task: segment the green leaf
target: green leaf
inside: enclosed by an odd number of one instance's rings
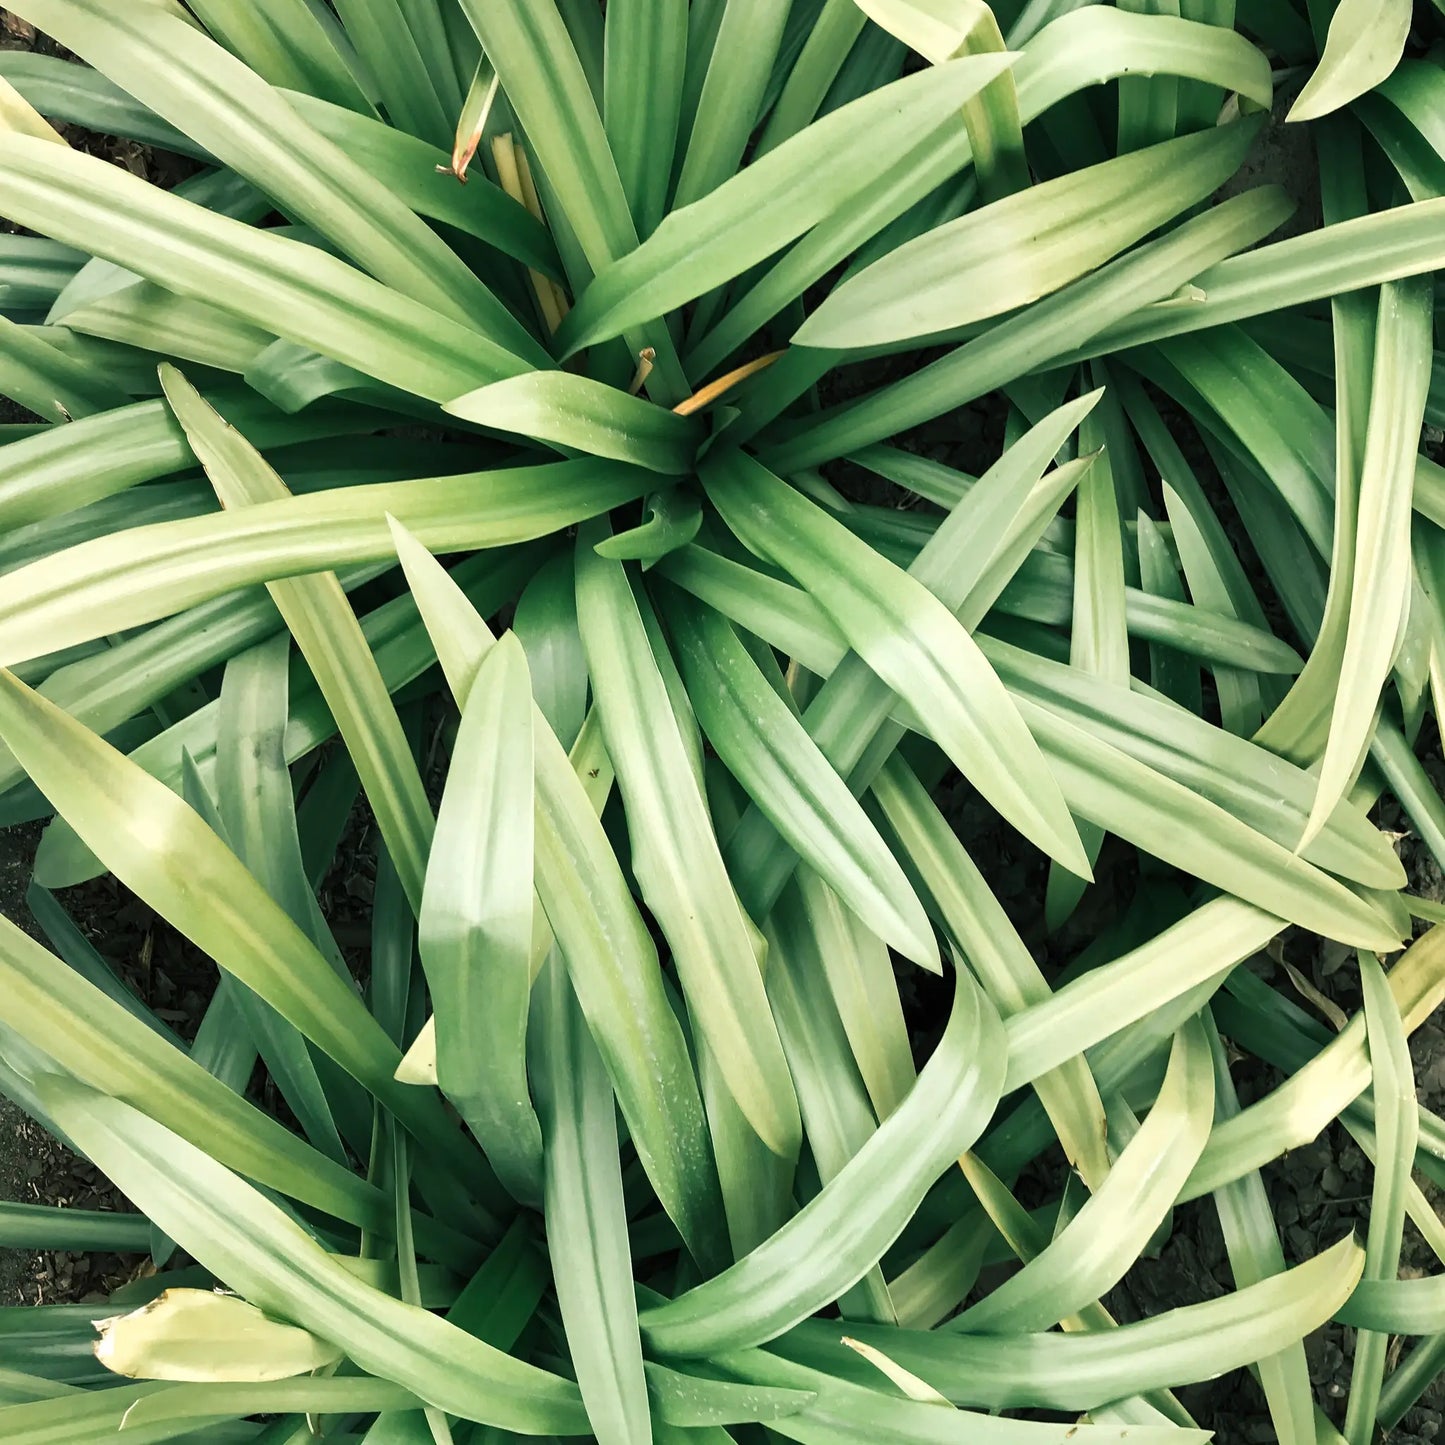
[[[777,695],[726,620],[681,594],[668,610],[689,695],[709,741],[735,777],[790,846],[825,880],[863,923],[904,955],[935,972],[940,970],[937,947],[923,909],[904,874],[850,792],[787,704]]]
[[[402,1383],[428,1403],[465,1418],[524,1432],[574,1434],[589,1428],[575,1385],[501,1353],[418,1306],[408,1305],[362,1283],[325,1253],[300,1226],[224,1166],[130,1107],[54,1077],[42,1085],[47,1104],[70,1136],[156,1223],[215,1274],[271,1316],[292,1321],[337,1346],[362,1369]]]
[[[1088,355],[1102,354],[1166,337],[1214,328],[1240,319],[1278,311],[1384,282],[1440,269],[1445,263],[1445,241],[1440,220],[1445,214],[1445,198],[1436,198],[1337,223],[1210,264],[1191,278],[1205,298],[1187,307],[1156,304],[1139,308],[1096,333],[1081,349]]]
[[[321,1154],[164,1040],[7,921],[0,925],[0,1021],[82,1083],[120,1099],[145,1102],[154,1119],[253,1180],[342,1220],[387,1237],[394,1227],[387,1197],[346,1168]],[[475,1243],[427,1222],[426,1247],[433,1256],[464,1267],[475,1260]]]
[[[0,448],[0,523],[8,533],[32,522],[61,517],[146,482],[185,469],[194,459],[184,432],[167,403],[160,399],[132,403],[53,427]],[[207,394],[232,422],[264,449],[318,437],[337,437],[369,429],[379,421],[376,414],[332,402],[297,416],[287,416],[245,389],[208,389]],[[127,512],[140,512],[143,492],[128,500]],[[66,542],[65,533],[47,529],[57,548]]]
[[[227,663],[222,683],[218,729],[217,805],[229,847],[296,924],[311,935],[321,950],[329,950],[338,972],[345,971],[327,928],[314,922],[319,910],[303,871],[290,776],[285,764],[283,742],[288,705],[289,641],[281,632],[265,643],[233,656]],[[277,1086],[311,1141],[340,1163],[348,1162],[327,1097],[304,1038],[241,984],[231,992]]]
[[[380,560],[396,554],[386,516],[394,515],[426,544],[448,552],[491,547],[542,536],[645,494],[655,475],[623,464],[587,461],[360,486],[269,502],[240,510],[113,533],[0,577],[0,665],[46,654],[70,640],[88,639],[164,617],[241,586],[338,567],[358,560]]]
[[[891,959],[885,945],[842,906],[836,894],[806,865],[796,873],[797,911],[808,925],[794,930],[795,946],[800,949],[807,986],[814,990],[823,985],[836,1011],[877,1119],[886,1118],[896,1109],[916,1081],[917,1074]]]
[[[27,0],[27,18],[105,71],[120,73],[132,94],[194,138],[228,167],[254,181],[282,209],[335,242],[355,263],[398,291],[488,336],[509,352],[522,339],[517,323],[477,277],[360,162],[310,129],[265,81],[198,30],[146,4],[120,11],[93,0]]]
[[[450,133],[449,116],[460,101],[459,86],[447,55],[444,61],[421,43],[421,7],[394,0],[342,0],[336,10],[360,62],[368,74],[391,124],[440,146]]]
[[[534,755],[536,771],[535,873],[537,889],[589,1026],[601,1053],[634,1144],[661,1202],[698,1259],[709,1262],[723,1257],[720,1198],[698,1088],[682,1032],[661,985],[654,948],[588,794],[539,710],[534,713]],[[494,644],[493,634],[462,592],[417,539],[397,525],[393,542],[455,698],[468,695],[483,657]]]
[[[597,381],[560,371],[539,371],[490,384],[446,402],[442,410],[479,425],[541,441],[559,450],[575,449],[591,455],[632,463],[656,472],[674,475],[689,471],[703,434],[700,419],[680,416],[641,397],[633,396]]]
[[[142,1215],[118,1211],[98,1211],[0,1200],[0,1245],[9,1249],[64,1250],[74,1252],[144,1252],[150,1248],[150,1226]]]
[[[1259,1173],[1252,1171],[1214,1191],[1214,1199],[1236,1287],[1247,1287],[1283,1273],[1286,1267],[1272,1208]],[[1312,1393],[1306,1356],[1301,1342],[1294,1342],[1257,1362],[1259,1377],[1281,1445],[1312,1445],[1315,1440]],[[1235,1117],[1241,1108],[1230,1075],[1227,1053],[1209,1012],[1203,1014],[1212,1054],[1215,1079],[1215,1111],[1217,1121]]]
[[[942,1040],[908,1097],[830,1183],[781,1229],[736,1265],[641,1316],[645,1338],[659,1352],[691,1356],[712,1354],[773,1338],[833,1299],[874,1265],[911,1217],[931,1182],[973,1143],[997,1104],[1003,1074],[1004,1050],[996,1014],[965,973],[957,974],[952,1012]]]
[[[644,509],[647,519],[636,527],[604,539],[596,544],[598,555],[617,561],[639,560],[645,572],[663,556],[692,542],[700,530],[703,518],[700,501],[693,491],[678,486],[654,494],[645,500]]]
[[[0,317],[0,335],[3,339],[3,351],[0,355],[0,386],[7,397],[53,422],[87,417],[130,405],[130,398],[99,369],[71,357],[48,342],[48,328],[27,328]]]
[[[1073,590],[1069,658],[1071,670],[1097,677],[1116,686],[1127,687],[1130,680],[1129,636],[1127,627],[1124,543],[1118,494],[1111,459],[1105,447],[1105,425],[1094,412],[1081,421],[1080,446],[1100,453],[1080,479],[1076,494]],[[1060,927],[1072,913],[1084,891],[1082,880],[1051,864],[1045,892],[1045,920],[1051,931]],[[1079,831],[1091,868],[1096,864],[1104,836],[1096,825],[1087,825]],[[1113,396],[1104,399],[1105,415],[1123,424]]]
[[[798,422],[782,424],[769,433],[761,458],[774,469],[788,474],[893,435],[957,407],[1038,368],[1075,359],[1074,352],[1093,354],[1116,348],[1095,340],[1120,317],[1166,299],[1222,258],[1259,241],[1291,214],[1292,204],[1281,192],[1265,187],[1233,197],[1180,224],[1173,232],[1134,249],[909,375],[861,399],[830,408]],[[1184,309],[1191,322],[1206,303]],[[1179,316],[1179,307],[1164,308],[1164,316]]]
[[[396,693],[411,683],[437,660],[410,594],[403,594],[370,611],[361,620],[362,630],[389,691]],[[218,708],[209,702],[134,749],[133,760],[176,792],[181,790],[185,755],[205,778],[215,775]],[[537,547],[478,554],[459,562],[453,570],[454,582],[485,612],[493,612],[510,602],[538,564]],[[284,743],[287,764],[298,762],[336,734],[336,722],[302,658],[293,658],[289,690],[291,700]],[[46,887],[64,887],[106,871],[59,818],[46,831],[36,858],[36,878]],[[330,800],[333,853],[345,821],[345,811],[354,799],[357,783],[348,758],[350,797]],[[272,630],[268,623],[257,637]]]
[[[217,214],[151,185],[102,160],[18,134],[7,138],[0,160],[0,209],[17,223],[85,245],[92,252],[184,296],[210,302],[285,339],[309,347],[402,390],[440,402],[481,384],[523,371],[527,363],[471,328],[388,287],[317,248]]]
[[[568,1346],[592,1430],[601,1445],[649,1445],[651,1434],[647,1382],[644,1377],[612,1089],[560,958],[554,951],[542,970],[532,1028],[531,1058],[545,1134],[545,1211],[549,1256]]]
[[[450,225],[559,280],[561,273],[555,245],[544,224],[486,176],[471,172],[464,187],[450,174],[439,174],[436,168],[443,155],[436,147],[370,117],[317,99],[314,95],[293,90],[285,92],[285,101],[310,125],[329,140],[352,154],[365,154],[368,168],[377,180],[418,215]],[[546,355],[524,330],[517,328],[519,354],[548,365]]]
[[[541,1202],[543,1137],[528,1095],[526,1056],[533,922],[533,708],[525,655],[515,635],[507,633],[483,661],[465,701],[427,869],[419,919],[419,944],[436,1018],[437,1083],[467,1123],[506,1188],[524,1204]]]
[[[606,268],[580,297],[556,338],[565,356],[670,311],[732,278],[793,240],[850,200],[894,163],[903,148],[955,121],[958,104],[1007,68],[1013,56],[968,57],[889,85],[828,115],[689,206],[672,212],[651,238],[627,256]]]
[[[1405,1213],[1405,1197],[1419,1133],[1419,1114],[1413,1065],[1400,1008],[1376,958],[1362,952],[1359,956],[1367,1038],[1375,1103],[1376,1163],[1365,1255],[1365,1277],[1372,1281],[1394,1281],[1399,1271]],[[1361,1330],[1357,1335],[1344,1433],[1351,1445],[1368,1445],[1373,1436],[1389,1344],[1389,1333]]]
[[[446,1166],[474,1178],[477,1161],[457,1152],[457,1134],[436,1097],[397,1086],[391,1078],[401,1057],[354,992],[199,816],[171,791],[6,673],[0,673],[0,735],[80,836],[123,881],[227,971],[234,974],[397,1114],[418,1136],[433,1143]]]
[[[335,573],[319,573],[267,583],[268,591],[300,648],[345,740],[414,912],[420,908],[427,857],[435,824],[431,806],[389,694]],[[161,379],[169,400],[224,507],[237,510],[291,498],[283,482],[241,434],[226,424],[174,367],[162,366]]]
[[[1412,572],[1410,537],[1416,449],[1429,385],[1433,284],[1424,277],[1381,287],[1369,415],[1360,474],[1354,562],[1348,625],[1327,742],[1321,762],[1319,788],[1303,840],[1308,842],[1353,782],[1367,751],[1381,692],[1398,655],[1408,613]]]
[[[771,1421],[793,1414],[815,1402],[816,1393],[811,1391],[769,1388],[712,1379],[675,1370],[653,1362],[646,1362],[645,1368],[649,1391],[656,1408],[656,1423],[684,1429],[709,1429],[728,1425]]]
[[[792,572],[837,625],[870,668],[926,719],[929,733],[1002,815],[1052,857],[1086,875],[1089,869],[1061,795],[1033,739],[968,633],[924,586],[892,566],[768,470],[741,453],[709,453],[700,472],[710,499],[743,543]]]
[[[356,110],[370,112],[370,104],[339,50],[333,33],[302,0],[265,0],[240,10],[222,0],[198,0],[193,9],[208,31],[274,85],[304,89]]]
[[[1348,1236],[1309,1261],[1243,1290],[1109,1331],[999,1336],[880,1329],[865,1325],[849,1326],[849,1333],[886,1351],[890,1357],[958,1404],[991,1408],[1088,1409],[1149,1389],[1212,1378],[1256,1360],[1285,1340],[1300,1340],[1333,1315],[1358,1282],[1365,1252]],[[773,1350],[814,1369],[849,1378],[858,1368],[838,1341],[838,1325],[812,1320],[773,1344]],[[736,1357],[741,1375],[773,1383],[773,1370],[753,1367],[769,1357]],[[803,1377],[779,1370],[776,1383],[802,1383]],[[888,1408],[897,1410],[900,1402],[890,1398]]]
[[[1181,1195],[1181,1202],[1209,1191],[1313,1139],[1371,1084],[1366,1019],[1358,1013],[1340,1034],[1273,1091],[1215,1129],[1208,1146]],[[1389,985],[1408,1036],[1445,1000],[1445,927],[1436,927],[1421,937],[1396,961],[1389,975]]]
[[[872,792],[910,867],[916,871],[933,901],[954,944],[962,952],[1003,1020],[1056,997],[1021,937],[971,857],[911,768],[895,753],[873,779]],[[1093,1188],[1103,1182],[1110,1166],[1105,1137],[1105,1115],[1097,1087],[1082,1057],[1069,1057],[1054,1071],[1032,1080],[1070,1162]]]
[[[867,0],[863,7],[875,22],[936,65],[963,54],[1001,52],[1006,48],[997,20],[984,0],[947,0],[942,4],[919,3],[915,0]],[[1006,73],[964,104],[963,113],[980,187],[985,197],[991,200],[1029,187],[1030,179],[1024,148],[1015,75]]]
[[[1203,1148],[1213,1121],[1214,1092],[1208,1043],[1202,1026],[1195,1020],[1176,1035],[1163,1085],[1145,1120],[1091,1196],[1044,1250],[948,1326],[963,1333],[1024,1334],[1047,1329],[1107,1293],[1132,1267],[1167,1214]]]
[[[526,586],[516,604],[513,627],[524,646],[531,670],[533,697],[564,749],[571,749],[583,727],[587,712],[588,682],[585,657],[577,624],[574,573],[571,558],[560,554],[539,569]]]
[[[1235,172],[1259,129],[1256,123],[1240,123],[1165,142],[1040,184],[975,211],[896,249],[835,289],[793,337],[795,344],[836,349],[875,346],[972,324],[1037,300],[1101,265],[1210,194]]]
[[[640,236],[645,238],[655,229],[666,211],[673,155],[680,114],[688,32],[688,5],[681,0],[619,0],[607,7],[605,18],[603,116],[607,139]]]
[[[823,963],[847,926],[836,899],[804,868],[781,898],[767,925],[769,995],[797,1086],[808,1146],[821,1187],[836,1179],[875,1134],[884,1111],[873,1104],[858,1056],[845,1030]],[[874,1263],[839,1300],[839,1310],[847,1317],[892,1324],[897,1317],[880,1267]],[[769,1236],[785,1226],[791,1208],[771,1224]],[[907,1081],[898,1097],[884,1096],[891,1112],[913,1081]]]
[[[585,283],[585,267],[596,273],[637,247],[637,232],[588,75],[555,0],[502,0],[462,0],[462,8],[501,78],[502,87],[538,159],[547,189],[556,196],[554,228],[564,220],[586,262],[576,289]],[[646,326],[628,333],[628,347],[634,356],[650,345],[656,360],[648,391],[672,406],[691,390],[678,362],[672,337],[664,327]],[[600,29],[595,15],[578,26],[590,36],[590,25]]]
[[[673,210],[681,210],[728,180],[738,169],[757,118],[770,73],[789,15],[788,9],[769,0],[724,0],[697,105],[673,200]],[[690,42],[689,71],[694,62]],[[694,17],[703,7],[692,6]]]
[[[606,529],[588,528],[579,532],[576,565],[579,622],[597,707],[626,808],[633,867],[641,892],[671,947],[693,1024],[705,1037],[731,1093],[759,1136],[782,1158],[796,1155],[801,1129],[791,1078],[770,1014],[746,919],[726,872],[703,797],[690,764],[623,565],[597,556],[591,548]]]
[[[1386,80],[1402,57],[1414,12],[1408,0],[1342,0],[1330,20],[1326,43],[1319,65],[1291,107],[1287,120],[1296,122],[1318,119],[1344,106]]]

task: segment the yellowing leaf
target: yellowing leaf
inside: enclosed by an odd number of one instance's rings
[[[343,1354],[335,1346],[298,1327],[278,1321],[236,1295],[200,1289],[170,1289],[136,1311],[96,1322],[101,1335],[95,1346],[95,1357],[113,1373],[139,1379],[197,1382],[263,1382],[288,1378],[339,1363]]]

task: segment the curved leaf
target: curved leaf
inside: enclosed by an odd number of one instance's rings
[[[268,502],[241,510],[121,531],[38,560],[0,578],[0,666],[51,652],[67,638],[88,639],[156,620],[244,585],[334,568],[353,561],[386,559],[396,552],[386,517],[393,515],[428,545],[447,551],[487,548],[545,535],[644,494],[655,481],[653,474],[621,464],[586,460],[487,473],[365,485]]]
[[[1287,117],[1288,121],[1312,121],[1339,109],[1387,79],[1402,56],[1412,20],[1411,0],[1342,0],[1330,20],[1325,46],[1318,68],[1297,97]]]
[[[904,874],[850,792],[790,708],[772,688],[726,620],[682,594],[668,610],[689,695],[703,729],[719,756],[783,837],[871,930],[923,967],[939,971],[937,946],[922,906]]]
[[[1061,793],[1035,743],[976,644],[939,599],[915,579],[899,571],[768,470],[741,453],[709,453],[700,473],[709,497],[732,529],[751,549],[789,569],[828,614],[873,671],[925,719],[930,734],[1000,813],[1051,856],[1087,877],[1089,868]]]
[[[996,1107],[1004,1070],[1004,1045],[996,1013],[966,974],[959,973],[949,1022],[941,1042],[907,1098],[833,1180],[784,1227],[727,1271],[641,1316],[644,1335],[657,1351],[690,1356],[710,1354],[771,1339],[833,1299],[874,1264],[905,1225],[933,1180],[973,1143]]]
[[[632,463],[656,472],[674,475],[689,471],[703,434],[700,421],[676,414],[645,399],[585,377],[549,370],[508,378],[447,401],[442,410],[479,425],[541,441],[559,450],[576,449],[594,456]]]
[[[886,86],[825,117],[692,204],[671,213],[650,239],[600,272],[564,322],[557,338],[565,356],[676,308],[737,275],[790,242],[833,211],[846,207],[855,195],[893,164],[904,147],[953,122],[959,105],[1013,63],[1013,55],[967,57]]]
[[[974,211],[897,248],[838,286],[792,337],[796,345],[829,348],[857,348],[881,345],[975,323],[1037,300],[1100,265],[1211,194],[1235,172],[1260,127],[1248,121],[1168,141],[1042,183]]]
[[[1176,1035],[1163,1085],[1144,1122],[1092,1195],[1045,1249],[1015,1274],[949,1324],[949,1329],[967,1333],[1022,1334],[1046,1329],[1107,1293],[1136,1261],[1163,1220],[1203,1148],[1213,1121],[1214,1099],[1212,1068],[1204,1027],[1195,1019]]]
[[[403,1384],[428,1403],[465,1418],[521,1432],[575,1434],[588,1430],[587,1418],[574,1384],[508,1356],[418,1306],[405,1304],[363,1283],[322,1250],[307,1233],[264,1196],[201,1151],[128,1106],[53,1077],[42,1084],[45,1100],[69,1136],[164,1230],[221,1279],[275,1318],[289,1319],[339,1347],[361,1368]]]

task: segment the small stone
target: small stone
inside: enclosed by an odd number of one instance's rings
[[[1337,1164],[1331,1163],[1324,1170],[1320,1179],[1320,1187],[1327,1196],[1336,1197],[1343,1191],[1344,1183],[1344,1176]]]

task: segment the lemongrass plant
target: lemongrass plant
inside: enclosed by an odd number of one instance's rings
[[[1445,77],[1406,0],[998,0],[45,0],[10,7],[78,59],[0,51],[0,248],[0,390],[40,419],[7,428],[0,467],[0,821],[48,818],[30,901],[56,952],[0,923],[0,1089],[105,1171],[137,1215],[0,1207],[0,1242],[153,1254],[107,1305],[0,1311],[0,1437],[14,1445],[111,1440],[438,1442],[591,1434],[605,1445],[896,1440],[1024,1445],[1205,1438],[1172,1389],[1249,1366],[1282,1442],[1336,1438],[1313,1397],[1302,1339],[1332,1319],[1357,1331],[1344,1434],[1355,1445],[1399,1420],[1445,1361],[1445,1274],[1397,1280],[1405,1221],[1444,1259],[1445,1231],[1413,1176],[1445,1182],[1445,1122],[1416,1103],[1407,1039],[1445,995],[1441,907],[1411,894],[1394,842],[1368,815],[1386,791],[1444,865],[1445,811],[1418,756],[1445,703],[1445,477],[1419,440],[1444,422],[1432,278],[1445,259]],[[192,1044],[168,1032],[72,929],[53,891],[109,871],[215,961],[220,981]],[[1017,855],[1049,860],[1031,907],[1058,931],[1085,895],[1107,834],[1141,861],[1129,911],[1061,977],[1035,961],[938,788],[955,771]],[[1376,1163],[1369,1229],[1288,1267],[1259,1169],[1339,1120]],[[1184,1202],[1209,1196],[1223,1228],[1234,1292],[1119,1325],[1104,1302]],[[1356,950],[1364,1010],[1332,1035],[1249,964],[1292,927]],[[381,837],[369,969],[354,980],[316,900],[359,786]],[[1284,78],[1323,220],[1282,241],[1287,192],[1240,181]],[[56,124],[94,129],[188,158],[194,171],[169,192],[69,145]],[[1018,1178],[1055,1149],[1072,1170],[1042,1211],[1020,1206]],[[947,1023],[903,1011],[917,971],[948,977]],[[1285,1081],[1242,1109],[1229,1067],[1249,1052]],[[985,455],[955,445],[976,404],[1003,427]],[[257,1059],[286,1108],[283,1122],[246,1096]],[[1392,1373],[1391,1334],[1425,1337]]]

